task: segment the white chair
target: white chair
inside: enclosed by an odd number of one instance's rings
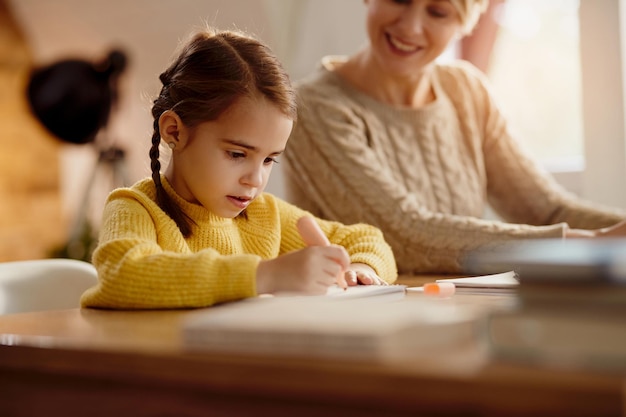
[[[83,261],[68,259],[36,259],[38,260],[14,261],[0,263],[0,314],[7,314],[23,312],[64,309],[80,307],[80,297],[84,291],[97,284],[97,275],[95,267],[91,264]]]

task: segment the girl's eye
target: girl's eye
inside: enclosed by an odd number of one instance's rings
[[[269,157],[264,160],[264,164],[268,165],[274,163],[279,163],[279,161],[275,158]]]
[[[246,155],[242,152],[234,151],[226,151],[227,155],[232,159],[238,159],[246,157],[244,156]]]

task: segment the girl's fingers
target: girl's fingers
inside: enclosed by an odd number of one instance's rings
[[[359,273],[357,274],[358,282],[359,282],[365,285],[388,285],[386,282],[377,276],[370,275],[370,274],[363,273]]]
[[[354,286],[358,284],[358,279],[357,274],[356,272],[352,270],[348,270],[345,274],[345,279],[349,287],[350,286]]]
[[[331,246],[330,242],[317,223],[311,216],[303,216],[297,221],[296,226],[303,240],[307,246],[324,246],[326,247]],[[343,272],[349,263],[349,258],[344,248],[340,248],[343,250],[342,257],[336,260],[343,270],[337,274],[336,277],[337,284],[342,288],[347,288],[348,284]]]
[[[308,216],[303,216],[296,222],[297,229],[303,240],[307,246],[330,246],[330,242],[317,223],[312,217]]]

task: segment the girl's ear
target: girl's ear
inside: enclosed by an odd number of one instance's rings
[[[173,110],[164,111],[159,118],[159,129],[162,139],[171,150],[180,150],[185,146],[188,136],[188,130],[182,121],[182,120]]]

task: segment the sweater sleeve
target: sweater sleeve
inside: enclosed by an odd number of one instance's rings
[[[389,283],[395,282],[397,278],[397,271],[396,264],[392,250],[379,229],[367,224],[359,224],[345,225],[339,222],[324,220],[313,216],[331,243],[342,246],[346,249],[352,263],[364,263],[373,268],[382,279]],[[296,223],[303,216],[311,216],[312,214],[274,196],[273,198],[281,217],[281,253],[286,253],[295,250],[302,249],[305,245],[297,230]]]
[[[194,253],[190,251],[176,225],[162,212],[131,198],[115,198],[108,201],[103,212],[103,221],[99,245],[93,255],[93,263],[98,270],[99,284],[83,293],[80,305],[87,307],[130,309],[180,308],[202,307],[256,295],[256,269],[261,258],[254,255],[221,255],[213,249],[205,249]]]
[[[483,137],[483,154],[488,184],[488,196],[490,204],[500,216],[510,222],[540,225],[567,223],[571,228],[586,229],[597,229],[613,225],[625,219],[626,213],[617,209],[604,206],[584,200],[567,191],[542,167],[526,152],[493,98],[488,83],[483,74],[470,65],[466,64],[456,69],[454,77],[458,88],[460,99],[465,103],[458,103],[457,108],[461,110],[460,117],[468,117],[470,113],[463,113],[469,102],[476,111],[470,112],[477,115],[476,120]]]
[[[291,201],[323,217],[347,223],[369,223],[379,228],[393,249],[400,273],[457,272],[462,271],[462,258],[467,251],[487,245],[496,245],[512,239],[562,237],[567,224],[561,223],[540,225],[508,223],[431,211],[420,200],[420,196],[410,191],[403,185],[403,180],[385,169],[378,159],[380,155],[372,150],[369,143],[374,132],[390,132],[395,128],[385,124],[367,108],[360,105],[335,84],[321,82],[299,85],[299,115],[285,155],[288,197]],[[395,158],[403,149],[388,149],[386,158]]]

